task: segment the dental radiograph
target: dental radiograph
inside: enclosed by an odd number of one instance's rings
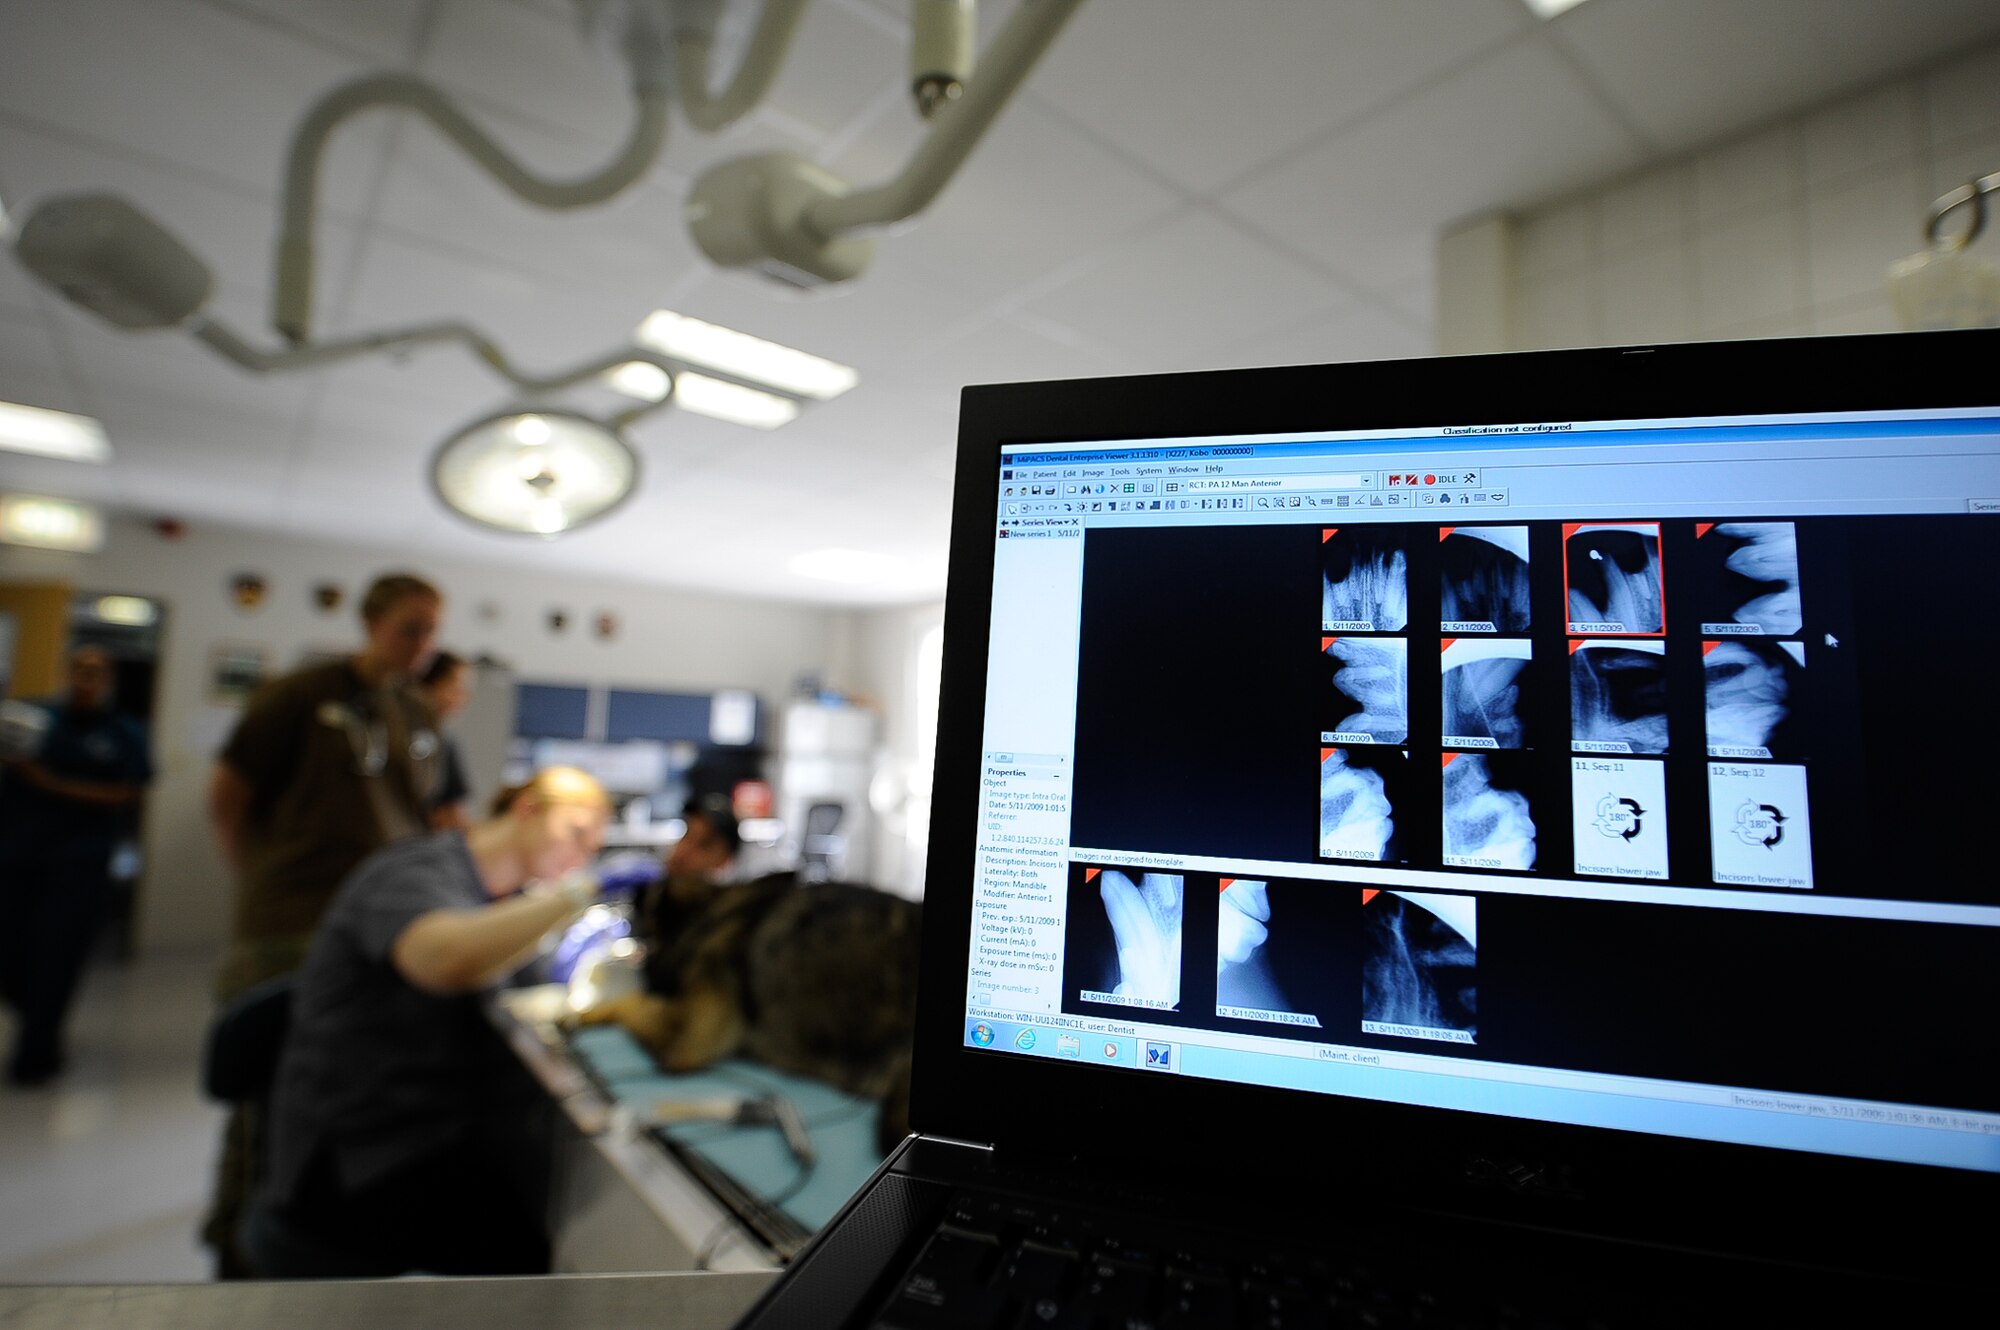
[[[1368,527],[1337,528],[1323,542],[1323,629],[1350,631],[1399,631],[1407,627],[1408,609],[1407,562],[1400,532]]]
[[[1363,904],[1362,1021],[1429,1031],[1477,1032],[1476,967],[1476,906],[1473,898],[1380,890]]]
[[[1529,641],[1475,638],[1453,640],[1441,652],[1442,684],[1441,731],[1447,744],[1515,749],[1529,746],[1522,702],[1522,680],[1533,653]]]
[[[1449,755],[1443,773],[1443,853],[1446,864],[1516,871],[1531,870],[1536,862],[1536,829],[1530,801],[1521,789],[1496,787],[1493,780],[1500,757],[1477,754]]]
[[[1114,996],[1177,1007],[1180,995],[1184,886],[1182,876],[1169,874],[1145,874],[1135,883],[1128,873],[1108,869],[1100,875],[1099,893],[1115,937],[1117,962],[1116,983],[1108,989]]]
[[[1408,644],[1404,639],[1343,636],[1330,643],[1325,653],[1339,663],[1333,675],[1334,699],[1332,730],[1344,736],[1365,734],[1373,743],[1400,744],[1408,740]]]
[[[1320,853],[1322,857],[1375,861],[1391,860],[1394,852],[1394,824],[1391,796],[1383,774],[1360,760],[1356,752],[1336,747],[1322,762]],[[1383,750],[1387,762],[1403,761],[1400,750]]]
[[[1292,1009],[1270,970],[1265,946],[1270,936],[1271,910],[1267,885],[1264,881],[1237,880],[1221,891],[1218,917],[1217,1004],[1223,1006],[1285,1012]]]
[[[1715,585],[1704,588],[1703,632],[1721,632],[1729,624],[1770,636],[1798,633],[1803,624],[1796,526],[1791,522],[1774,523],[1721,523],[1704,534],[1702,541],[1728,541],[1733,547],[1722,562],[1722,575]]]
[[[1709,647],[1704,662],[1707,744],[1711,756],[1794,756],[1776,751],[1783,743],[1773,744],[1796,706],[1796,691],[1803,678],[1805,651],[1803,643],[1727,640]]]
[[[1524,526],[1456,527],[1441,540],[1441,620],[1450,632],[1526,633],[1530,627],[1530,599],[1528,528]]]
[[[1569,618],[1573,630],[1641,634],[1662,633],[1664,626],[1659,526],[1656,522],[1625,524],[1583,524],[1568,533],[1565,543]]]
[[[1571,653],[1571,727],[1573,743],[1625,744],[1614,751],[1638,753],[1666,753],[1668,737],[1663,642],[1584,641]]]

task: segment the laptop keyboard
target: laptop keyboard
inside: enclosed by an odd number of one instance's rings
[[[1423,1277],[1423,1271],[1305,1251],[1233,1244],[1225,1233],[1192,1248],[1184,1231],[1170,1241],[1140,1220],[1025,1204],[1012,1199],[961,1192],[871,1325],[872,1330],[1177,1330],[1196,1327],[1242,1327],[1246,1330],[1366,1330],[1500,1327],[1506,1330],[1585,1330],[1627,1324],[1627,1318],[1593,1311],[1556,1314],[1511,1303],[1484,1289],[1475,1300]]]

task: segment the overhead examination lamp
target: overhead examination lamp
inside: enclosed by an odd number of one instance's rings
[[[431,85],[399,72],[366,76],[333,89],[307,112],[288,147],[270,323],[284,344],[276,350],[257,345],[205,311],[214,277],[197,253],[129,201],[102,193],[45,199],[20,225],[13,247],[28,270],[77,305],[124,329],[182,328],[240,368],[256,373],[311,369],[366,355],[450,342],[462,346],[525,398],[538,399],[589,380],[637,372],[664,384],[653,399],[607,421],[536,406],[489,417],[446,440],[433,471],[439,494],[452,508],[485,525],[549,535],[611,510],[636,482],[637,464],[619,431],[633,420],[681,398],[680,361],[649,348],[629,345],[550,374],[534,375],[515,365],[492,338],[466,322],[453,319],[320,341],[313,337],[314,228],[321,159],[336,129],[359,112],[386,107],[419,115],[517,197],[542,208],[569,209],[609,201],[645,174],[660,153],[674,102],[697,129],[716,130],[735,122],[762,100],[783,61],[808,0],[765,0],[744,55],[727,88],[711,93],[708,75],[724,0],[578,0],[587,30],[616,49],[630,74],[636,113],[625,142],[606,165],[586,177],[561,181],[534,175]],[[806,158],[770,153],[721,163],[698,181],[686,210],[698,247],[719,266],[749,268],[797,287],[849,281],[867,267],[874,241],[857,233],[908,219],[928,206],[954,175],[1082,0],[1023,0],[993,41],[977,79],[972,78],[974,0],[912,0],[911,93],[933,127],[898,178],[858,192]],[[538,500],[523,507],[467,477],[487,472],[466,459],[504,447],[509,430],[528,415],[563,422],[566,456],[597,458],[589,485],[550,480]],[[688,374],[685,387],[724,396],[758,390],[779,409],[763,425],[789,419],[801,394],[777,385]],[[474,494],[492,499],[484,515],[467,508]],[[598,485],[623,484],[607,501]]]

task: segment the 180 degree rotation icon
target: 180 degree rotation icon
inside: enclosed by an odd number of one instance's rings
[[[1597,802],[1593,825],[1602,835],[1625,839],[1629,844],[1642,830],[1642,816],[1645,811],[1636,800],[1607,794]]]
[[[1733,833],[1743,844],[1752,846],[1760,844],[1770,850],[1783,840],[1785,816],[1776,806],[1763,804],[1747,799],[1736,811]]]

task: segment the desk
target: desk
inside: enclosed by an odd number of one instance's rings
[[[116,1326],[121,1330],[204,1330],[219,1326],[313,1330],[366,1326],[376,1330],[549,1330],[555,1327],[588,1326],[595,1330],[721,1330],[733,1324],[774,1278],[769,1273],[701,1274],[685,1273],[490,1279],[425,1279],[152,1285],[20,1286],[0,1288],[0,1324],[11,1330],[75,1330],[79,1326]]]

